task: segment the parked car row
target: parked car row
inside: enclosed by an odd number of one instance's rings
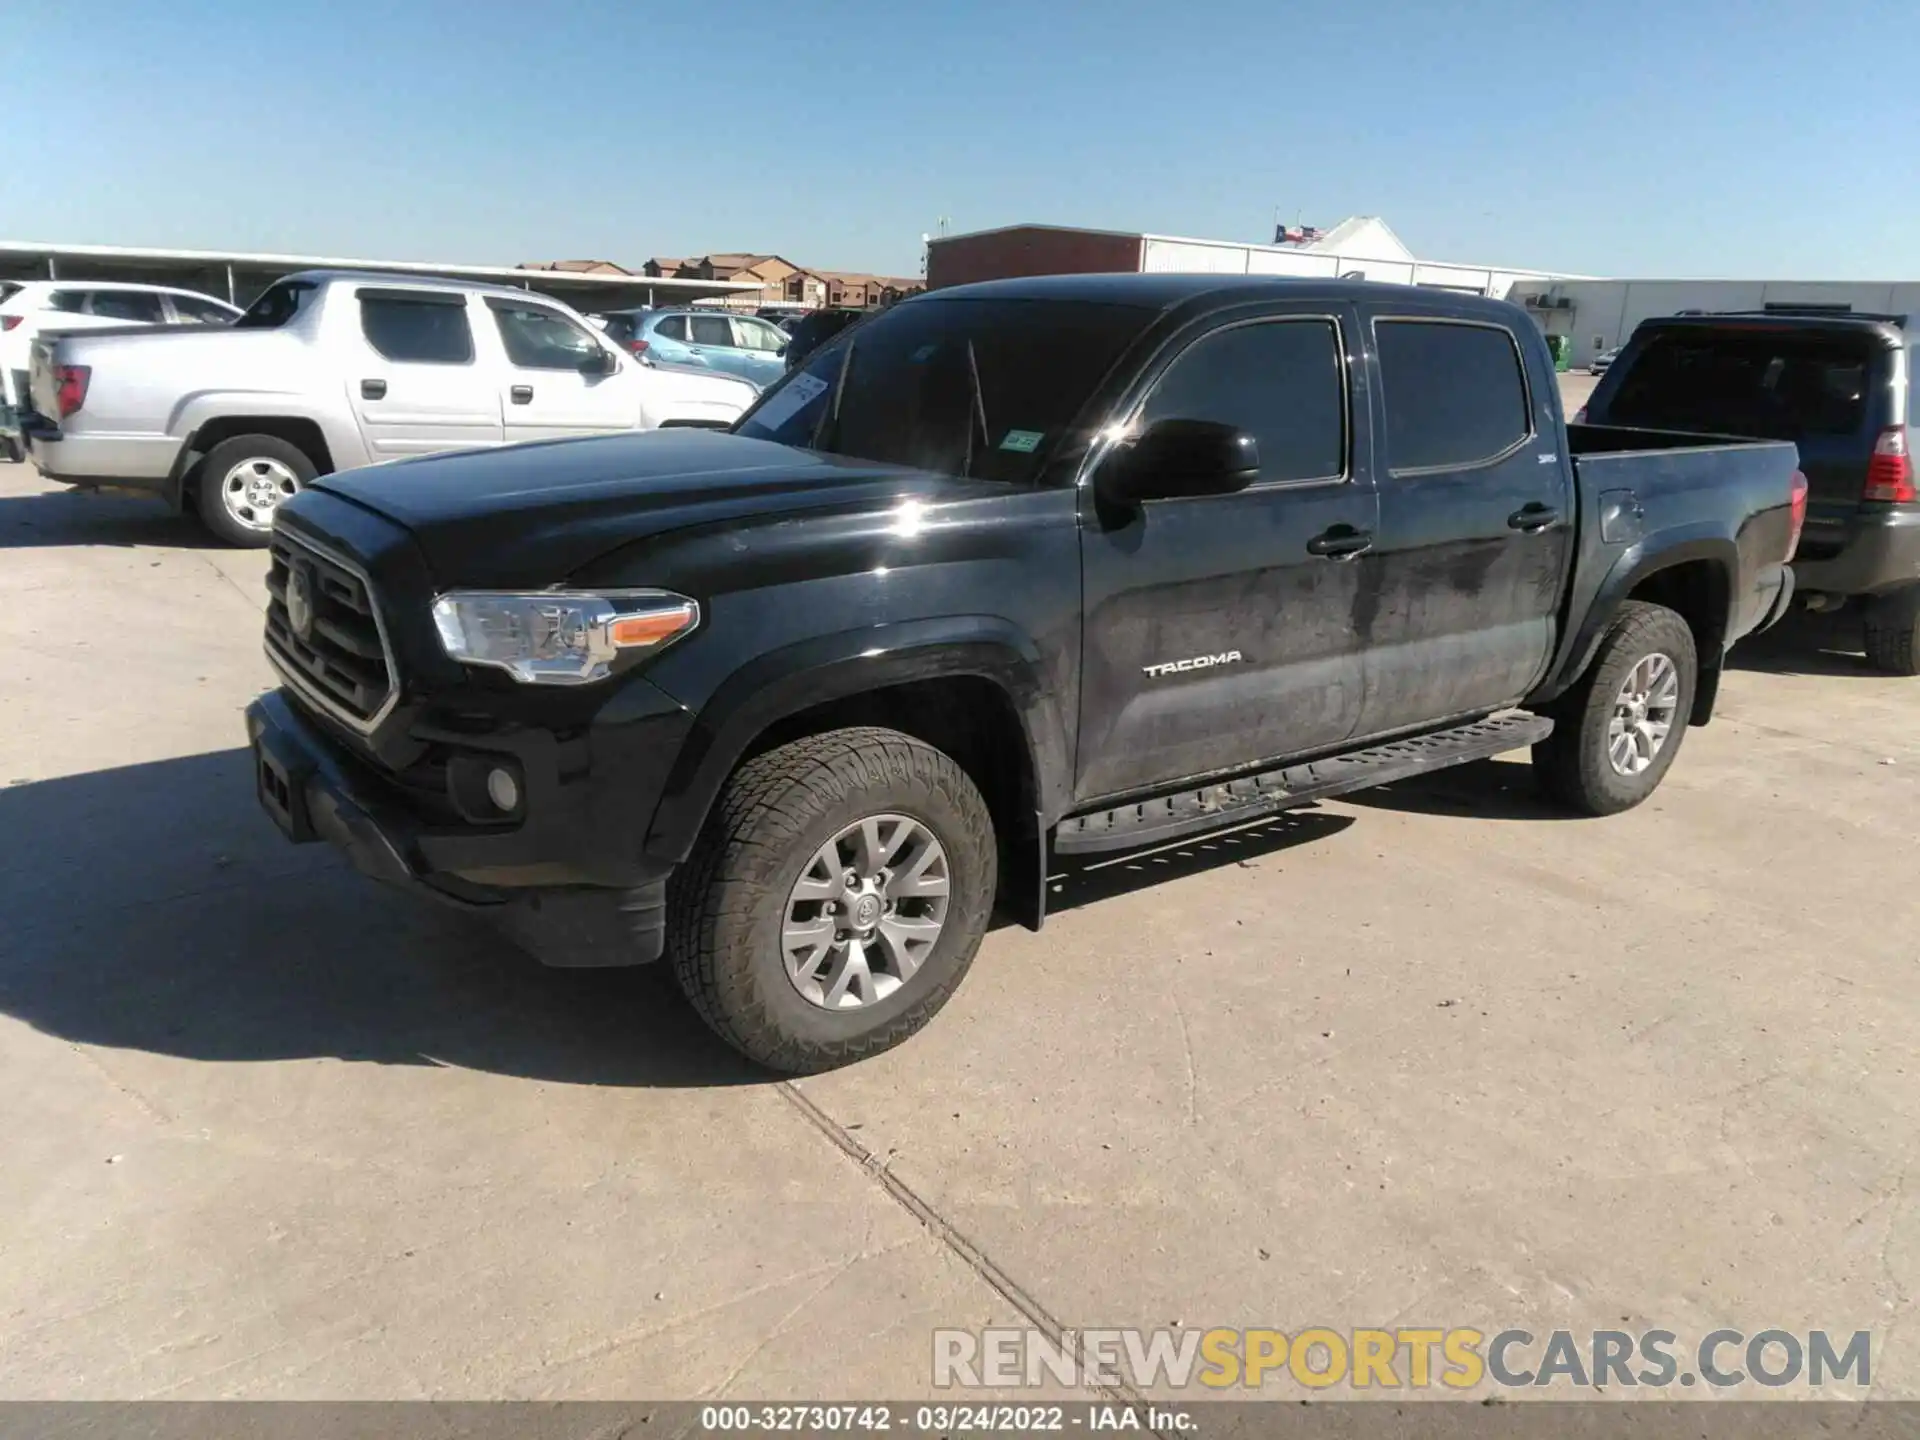
[[[563,304],[522,290],[413,276],[308,271],[278,281],[227,327],[44,333],[32,345],[25,435],[42,475],[65,484],[148,489],[178,509],[194,509],[215,535],[230,544],[264,546],[280,504],[320,474],[441,451],[680,425],[724,427],[739,417],[758,396],[753,384],[703,367],[643,362]]]
[[[1500,752],[1529,748],[1545,791],[1576,813],[1608,815],[1646,800],[1673,764],[1688,727],[1710,721],[1728,648],[1788,605],[1808,486],[1792,444],[1564,423],[1551,354],[1536,322],[1507,303],[1393,285],[1149,274],[1036,278],[936,291],[874,315],[817,349],[725,434],[672,434],[452,455],[330,475],[277,509],[265,646],[283,686],[248,709],[260,803],[292,842],[329,841],[369,876],[493,919],[550,965],[669,964],[696,1011],[730,1045],[776,1071],[813,1072],[889,1049],[927,1023],[961,984],[997,904],[1036,929],[1045,918],[1052,858],[1146,847]]]

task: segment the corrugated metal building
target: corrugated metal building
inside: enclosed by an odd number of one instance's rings
[[[1522,283],[1559,279],[1551,272],[1419,260],[1379,217],[1355,217],[1300,243],[1263,245],[1042,225],[1021,225],[932,239],[928,245],[928,288],[1033,274],[1077,273],[1189,272],[1359,279],[1433,287],[1505,298]]]

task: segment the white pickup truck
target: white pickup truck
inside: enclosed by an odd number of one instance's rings
[[[652,364],[625,353],[560,302],[519,290],[410,276],[328,271],[296,273],[273,284],[232,326],[200,331],[115,331],[51,336],[35,343],[30,366],[31,413],[22,426],[41,475],[71,485],[151,490],[180,510],[194,508],[217,537],[233,545],[265,545],[278,504],[319,474],[442,451],[678,425],[719,427],[731,424],[758,396],[752,383],[712,371]]]

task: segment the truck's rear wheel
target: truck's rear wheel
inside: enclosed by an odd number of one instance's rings
[[[311,459],[295,445],[274,435],[252,434],[233,437],[216,445],[200,462],[197,472],[197,510],[209,530],[224,543],[238,547],[261,547],[268,544],[277,507],[310,482],[318,472]]]
[[[1865,652],[1870,662],[1878,668],[1897,675],[1920,676],[1920,586],[1909,586],[1869,601],[1865,613]]]
[[[1552,735],[1532,749],[1533,766],[1546,793],[1571,808],[1594,816],[1618,813],[1641,803],[1659,784],[1680,750],[1697,684],[1697,658],[1692,631],[1679,613],[1658,604],[1630,601],[1623,604],[1583,678],[1552,708],[1557,725]]]
[[[879,1053],[904,1041],[936,1014],[963,979],[984,934],[995,896],[996,850],[991,816],[975,784],[950,756],[905,734],[878,727],[833,730],[773,749],[747,762],[729,779],[690,861],[670,886],[668,943],[678,981],[697,1012],[728,1043],[758,1063],[786,1073],[815,1073]]]

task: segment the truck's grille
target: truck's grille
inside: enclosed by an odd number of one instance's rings
[[[268,652],[292,686],[311,701],[358,728],[372,729],[397,699],[397,678],[390,650],[377,615],[376,600],[368,578],[343,561],[279,531],[271,541],[266,641]]]

